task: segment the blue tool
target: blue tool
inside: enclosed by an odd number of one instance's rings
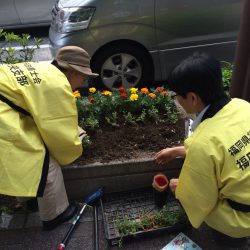
[[[70,228],[67,233],[62,242],[58,245],[57,250],[64,250],[68,241],[68,240],[74,229],[76,224],[80,219],[87,205],[90,205],[100,198],[103,194],[103,188],[99,188],[99,189],[85,198],[82,204],[82,207],[80,211],[75,217],[72,223]]]

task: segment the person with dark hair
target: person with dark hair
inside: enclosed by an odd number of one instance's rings
[[[164,164],[178,156],[183,156],[185,159],[179,178],[170,180],[170,187],[173,192],[184,208],[193,227],[197,228],[204,222],[213,229],[214,235],[219,235],[228,242],[250,236],[250,122],[250,104],[244,100],[238,99],[231,99],[225,95],[223,89],[221,68],[219,61],[207,54],[196,52],[176,66],[170,74],[168,81],[169,89],[173,91],[173,95],[186,112],[192,114],[197,114],[191,128],[193,132],[185,141],[183,146],[164,149],[155,154],[155,159],[158,164]]]
[[[61,169],[59,165],[67,165],[82,155],[82,145],[79,136],[78,118],[75,100],[73,93],[89,77],[94,77],[98,75],[92,72],[90,68],[90,58],[87,52],[81,48],[74,46],[67,46],[58,50],[53,64],[42,62],[38,63],[30,62],[0,66],[0,172],[0,194],[15,196],[21,201],[33,197],[37,197],[39,212],[45,230],[53,229],[76,214],[78,207],[74,204],[69,204],[65,188]]]

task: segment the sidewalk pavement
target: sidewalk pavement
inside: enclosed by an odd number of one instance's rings
[[[68,230],[72,221],[63,224],[51,231],[43,231],[38,212],[33,213],[18,213],[11,215],[2,214],[0,218],[0,250],[49,250],[56,249],[57,245],[61,242]],[[165,233],[161,235],[155,235],[151,237],[143,238],[133,239],[128,242],[124,242],[122,248],[115,246],[109,246],[105,236],[100,207],[98,207],[99,250],[116,250],[120,249],[129,250],[160,250],[178,234],[178,232],[172,233],[171,234]],[[94,234],[94,216],[92,208],[88,208],[84,214],[68,242],[66,249],[77,250],[75,249],[90,250],[95,249]],[[204,225],[199,230],[193,229],[189,229],[183,232],[185,234],[196,243],[204,250],[250,250],[250,240],[243,246],[230,247],[220,246],[215,243],[208,227]]]

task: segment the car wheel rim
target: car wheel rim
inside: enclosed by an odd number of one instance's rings
[[[141,65],[137,59],[133,56],[129,54],[124,53],[120,53],[112,56],[107,59],[104,63],[101,69],[101,77],[103,82],[106,87],[110,89],[115,88],[122,86],[125,88],[131,88],[137,86],[141,78],[142,74],[142,69]]]

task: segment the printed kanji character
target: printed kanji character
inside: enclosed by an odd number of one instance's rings
[[[240,151],[245,147],[241,140],[238,140],[235,144],[235,145]]]
[[[28,85],[27,77],[24,75],[16,77],[17,82],[22,86],[27,85]]]
[[[249,165],[249,160],[245,157],[247,156],[245,156],[241,157],[238,161],[237,159],[237,163],[236,161],[237,165],[239,165],[239,168],[243,170],[247,168]]]
[[[248,155],[246,155],[250,161],[250,152],[248,153],[246,154]]]
[[[30,71],[35,71],[35,69],[30,63],[26,62],[25,64],[24,62],[25,67]]]
[[[12,72],[14,76],[18,76],[17,75],[19,76],[24,74],[24,73],[19,67],[15,65],[10,65],[12,66],[7,66],[9,67],[11,72]]]
[[[232,156],[234,156],[239,152],[241,151],[234,145],[232,146],[228,149],[228,151]]]
[[[241,139],[242,142],[245,146],[249,144],[250,142],[250,137],[249,137],[246,135],[244,135]]]

